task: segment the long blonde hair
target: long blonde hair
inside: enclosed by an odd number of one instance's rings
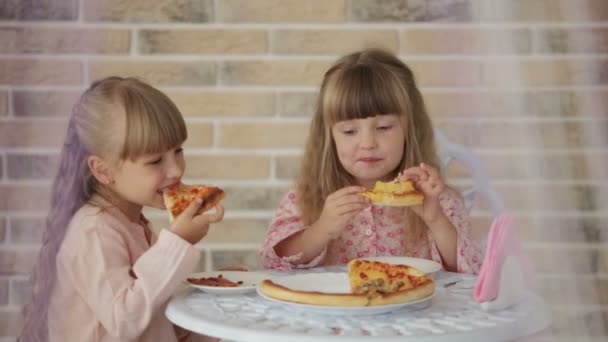
[[[422,96],[416,85],[413,73],[404,63],[391,53],[376,49],[368,49],[341,57],[324,75],[311,124],[299,175],[296,182],[297,202],[305,223],[310,224],[318,219],[328,195],[345,186],[354,184],[354,179],[341,165],[338,158],[334,139],[331,134],[331,128],[335,123],[345,120],[368,118],[378,115],[399,114],[406,130],[404,152],[401,162],[397,168],[389,172],[388,178],[393,178],[404,169],[424,162],[439,168],[438,159],[435,147],[432,124],[426,110]],[[412,221],[416,227],[420,224]]]
[[[56,277],[56,257],[71,219],[77,210],[90,200],[92,195],[103,190],[104,186],[93,177],[87,164],[88,156],[96,155],[117,160],[134,159],[143,154],[162,152],[180,144],[187,139],[186,125],[177,107],[165,94],[145,83],[133,78],[109,77],[93,83],[83,94],[75,106],[69,121],[66,138],[61,153],[59,169],[54,181],[51,194],[51,203],[38,262],[33,274],[33,292],[32,301],[25,310],[26,314],[25,324],[19,341],[48,341],[47,314]],[[116,126],[121,119],[126,125],[126,136],[118,136]]]

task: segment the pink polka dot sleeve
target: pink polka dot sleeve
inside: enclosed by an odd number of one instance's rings
[[[457,230],[457,271],[460,273],[469,273],[477,275],[479,272],[483,258],[482,250],[478,243],[471,237],[471,226],[467,211],[464,207],[461,199],[445,192],[439,196],[440,204],[444,213]],[[432,260],[442,263],[439,251],[435,242],[433,242],[431,252]]]
[[[268,229],[266,238],[259,252],[263,268],[287,271],[297,268],[307,268],[316,266],[324,259],[326,252],[326,248],[322,253],[307,264],[300,264],[296,265],[297,261],[302,257],[302,253],[284,257],[279,257],[274,250],[275,246],[286,238],[306,228],[297,207],[295,199],[296,196],[294,191],[289,191],[281,202],[273,220],[272,220]]]

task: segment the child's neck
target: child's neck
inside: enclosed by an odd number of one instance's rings
[[[118,209],[132,222],[140,224],[142,222],[141,218],[142,212],[142,206],[128,201],[115,192],[109,189],[103,189],[98,192],[100,196],[114,207]]]

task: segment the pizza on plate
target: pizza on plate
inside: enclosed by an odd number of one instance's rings
[[[164,203],[172,220],[178,216],[197,198],[201,198],[203,201],[197,213],[198,214],[202,213],[212,208],[225,198],[226,194],[221,188],[217,187],[202,185],[186,185],[180,182],[179,182],[163,190],[163,195]]]
[[[389,206],[408,206],[421,204],[424,198],[422,193],[415,189],[411,181],[407,180],[401,181],[395,180],[387,182],[377,181],[375,184],[373,189],[359,194],[369,198],[373,204]]]
[[[186,279],[191,283],[197,285],[209,286],[218,287],[237,287],[243,284],[243,281],[234,282],[227,279],[221,274],[216,277],[212,277],[190,278]]]
[[[435,283],[433,278],[410,266],[389,264],[380,262],[352,259],[348,265],[348,279],[351,289],[351,293],[326,293],[314,291],[302,291],[289,288],[275,283],[271,280],[267,279],[260,283],[260,291],[267,296],[276,299],[303,304],[352,307],[363,306],[371,306],[408,303],[429,297],[435,292]]]
[[[406,265],[389,264],[387,263],[354,259],[349,262],[349,280],[352,292],[356,294],[367,294],[370,300],[370,305],[381,305],[403,303],[415,301],[429,296],[434,293],[435,285],[433,278],[425,274],[421,271],[413,267]]]

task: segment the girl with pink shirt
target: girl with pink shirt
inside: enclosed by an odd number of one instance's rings
[[[287,270],[325,265],[345,264],[353,258],[376,256],[408,256],[435,260],[451,271],[478,273],[482,259],[481,249],[470,236],[470,224],[460,196],[443,183],[435,147],[432,124],[411,70],[395,56],[387,51],[368,49],[342,57],[325,74],[320,90],[295,189],[287,193],[281,203],[270,225],[260,253],[264,267],[281,270]],[[411,179],[416,188],[424,194],[423,204],[406,208],[375,206],[359,193],[373,187],[376,181],[388,181],[396,178]]]
[[[195,215],[201,201],[195,202],[156,237],[142,213],[143,206],[164,209],[162,194],[164,188],[179,181],[184,173],[185,165],[182,146],[187,137],[186,125],[175,104],[164,94],[151,86],[132,78],[110,77],[93,83],[76,104],[69,122],[58,173],[53,184],[51,204],[38,266],[35,271],[33,300],[29,307],[20,341],[191,341],[208,339],[176,327],[164,317],[164,309],[171,295],[197,266],[201,255],[194,245],[206,235],[210,224],[223,220],[224,211],[221,205],[215,206],[215,213]]]

